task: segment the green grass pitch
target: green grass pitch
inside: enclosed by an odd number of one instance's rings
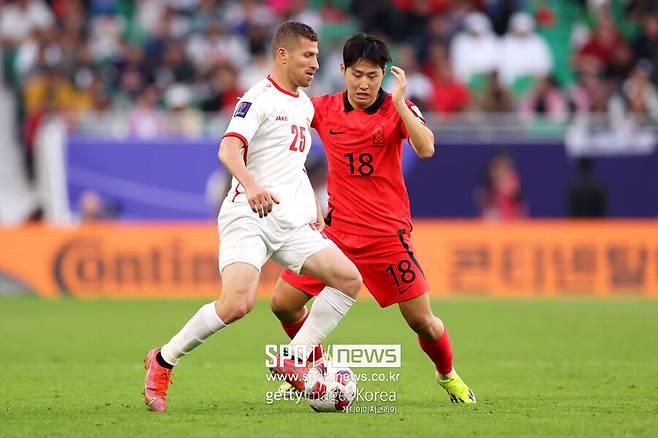
[[[453,404],[434,381],[431,363],[418,348],[415,335],[406,327],[396,307],[380,310],[373,301],[359,301],[327,342],[332,343],[398,343],[402,345],[402,365],[399,382],[360,383],[365,390],[396,391],[395,414],[317,414],[303,402],[281,401],[267,405],[265,395],[277,386],[265,378],[264,343],[283,343],[287,340],[264,300],[245,319],[219,333],[183,360],[174,372],[167,414],[148,413],[142,401],[143,357],[149,348],[164,343],[196,310],[202,302],[176,301],[81,301],[70,299],[47,301],[34,298],[4,298],[0,302],[0,436],[264,436],[486,436],[657,436],[658,420],[658,301],[638,300],[612,301],[432,301],[435,312],[446,321],[452,338],[457,370],[474,390],[480,403],[474,407]]]

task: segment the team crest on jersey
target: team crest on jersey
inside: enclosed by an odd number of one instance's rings
[[[251,102],[243,101],[238,106],[233,116],[234,117],[239,117],[244,118],[246,115],[252,104]]]
[[[373,129],[372,136],[373,142],[373,146],[384,146],[385,142],[385,137],[384,126],[379,125],[381,126],[375,126]]]

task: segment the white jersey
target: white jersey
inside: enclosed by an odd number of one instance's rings
[[[239,100],[224,137],[231,136],[240,138],[244,143],[243,156],[247,168],[258,184],[278,197],[280,204],[275,204],[270,214],[280,227],[287,228],[297,227],[316,221],[317,211],[313,190],[304,167],[311,144],[310,126],[314,116],[314,108],[312,102],[301,89],[297,95],[280,88],[269,76],[250,88]],[[254,215],[248,204],[244,188],[235,178],[220,211],[220,217],[230,211],[243,211],[247,214]]]

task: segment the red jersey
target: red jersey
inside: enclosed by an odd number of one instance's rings
[[[375,102],[365,110],[355,109],[349,102],[346,91],[331,95],[320,96],[311,98],[315,109],[315,115],[311,126],[317,130],[323,142],[328,162],[328,191],[329,197],[326,223],[334,229],[348,233],[369,236],[383,236],[395,234],[402,230],[408,234],[411,230],[411,219],[408,196],[402,173],[402,162],[403,142],[409,135],[394,105],[390,94],[380,90]],[[408,100],[407,105],[415,115],[425,122],[416,106]]]

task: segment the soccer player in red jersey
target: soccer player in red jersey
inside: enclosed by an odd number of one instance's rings
[[[391,94],[380,89],[387,63],[391,61],[388,46],[376,37],[359,33],[348,39],[343,49],[343,63],[340,67],[345,80],[346,90],[339,93],[312,98],[315,113],[312,125],[318,132],[324,144],[328,161],[328,211],[323,223],[317,224],[357,266],[368,289],[382,308],[397,303],[408,325],[417,333],[420,346],[435,365],[437,381],[448,393],[453,403],[476,403],[473,393],[454,370],[451,344],[444,323],[433,314],[428,295],[429,286],[410,241],[412,226],[408,196],[401,169],[403,141],[408,138],[418,157],[425,159],[434,155],[434,137],[417,107],[405,97],[407,83],[404,71],[395,65],[390,68],[397,84]],[[297,275],[285,269],[276,285],[270,306],[291,339],[303,324],[308,314],[306,303],[325,286],[314,277]]]

